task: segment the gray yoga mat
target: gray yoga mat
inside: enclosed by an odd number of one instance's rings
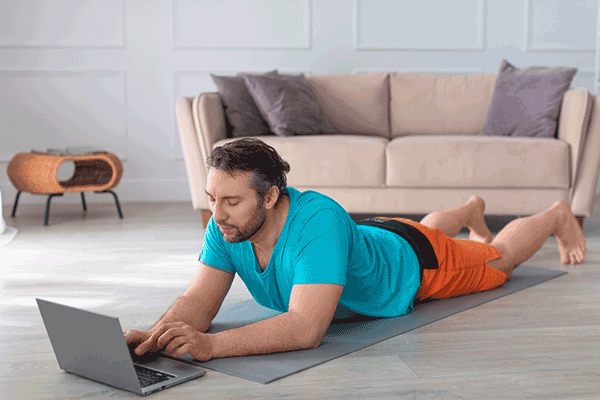
[[[321,345],[314,349],[262,355],[214,359],[207,362],[198,362],[186,353],[181,359],[209,369],[265,384],[372,345],[471,308],[508,295],[566,274],[566,272],[533,267],[521,266],[515,270],[512,277],[502,286],[493,290],[445,300],[438,300],[416,305],[414,312],[404,316],[389,318],[376,318],[359,316],[346,309],[339,307]],[[262,307],[253,300],[247,300],[221,308],[208,333],[213,333],[241,326],[277,315],[278,312]]]

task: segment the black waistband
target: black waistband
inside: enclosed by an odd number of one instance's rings
[[[407,241],[412,248],[416,255],[420,266],[420,276],[422,281],[423,275],[423,270],[427,269],[433,270],[438,268],[439,264],[432,245],[426,236],[416,228],[410,225],[399,221],[393,220],[370,218],[358,222],[359,225],[373,226],[390,231],[398,235]]]

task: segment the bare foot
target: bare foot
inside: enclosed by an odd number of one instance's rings
[[[484,200],[477,196],[473,196],[467,201],[467,205],[471,203],[472,207],[467,224],[467,227],[470,231],[469,239],[475,241],[483,243],[489,243],[493,240],[493,236],[484,221],[484,214],[485,204]]]
[[[559,213],[559,217],[557,227],[553,233],[557,239],[561,261],[564,264],[578,264],[584,261],[587,250],[585,236],[569,206],[565,203],[561,201],[556,201],[553,206]]]

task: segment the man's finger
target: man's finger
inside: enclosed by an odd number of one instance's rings
[[[137,355],[141,355],[145,353],[150,350],[152,346],[156,344],[157,348],[156,347],[155,351],[161,349],[165,345],[159,345],[158,340],[163,334],[175,326],[177,326],[180,324],[171,323],[167,324],[161,325],[153,330],[148,331],[144,332],[136,331],[141,335],[137,336],[134,332],[134,336],[139,338],[139,344],[134,351]]]
[[[183,355],[184,354],[188,353],[191,348],[191,344],[189,343],[185,343],[184,345],[178,348],[176,352],[171,356],[175,357],[179,357]]]
[[[135,344],[141,342],[141,337],[133,332],[129,331],[124,334],[124,336],[128,345],[133,344]]]
[[[165,346],[169,343],[175,338],[181,336],[185,336],[185,332],[180,328],[173,328],[166,330],[157,340],[157,345],[161,348]]]
[[[147,352],[151,347],[151,346],[157,342],[157,338],[162,334],[162,329],[163,331],[164,327],[161,327],[158,329],[153,333],[134,350],[137,355],[141,355]]]
[[[159,344],[159,340],[161,336],[162,336],[167,332],[174,328],[175,325],[176,327],[176,323],[168,323],[170,324],[165,324],[158,327],[150,336],[146,341],[147,342],[148,342],[147,346],[151,346],[155,343],[159,349],[163,348],[166,343],[161,345]]]
[[[165,348],[165,352],[170,355],[174,351],[178,348],[183,345],[187,342],[186,338],[183,336],[178,336],[171,340]]]
[[[147,352],[155,341],[154,341],[152,336],[149,337],[149,338],[144,341],[136,347],[135,352],[137,355],[141,355]]]
[[[138,355],[142,355],[148,352],[155,352],[161,349],[159,348],[161,347],[156,346],[156,341],[155,341],[150,338],[149,338],[141,344],[135,349],[135,353]]]
[[[123,333],[128,344],[132,344],[142,342],[144,338],[144,333],[139,331],[133,330],[128,330]]]

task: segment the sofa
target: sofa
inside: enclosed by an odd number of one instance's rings
[[[562,97],[555,138],[492,136],[485,134],[483,128],[499,74],[458,75],[396,73],[313,76],[305,77],[324,113],[338,133],[287,136],[267,135],[258,138],[276,149],[289,164],[288,185],[301,191],[313,190],[331,197],[352,214],[405,215],[422,215],[433,211],[461,206],[471,195],[478,195],[486,201],[486,215],[511,216],[530,215],[544,210],[558,200],[567,202],[581,223],[593,213],[600,160],[600,103],[585,88],[568,89]],[[195,97],[179,97],[175,108],[193,207],[202,211],[205,226],[211,217],[205,188],[207,174],[206,159],[214,148],[236,139],[229,137],[223,103],[218,93],[203,93]]]

